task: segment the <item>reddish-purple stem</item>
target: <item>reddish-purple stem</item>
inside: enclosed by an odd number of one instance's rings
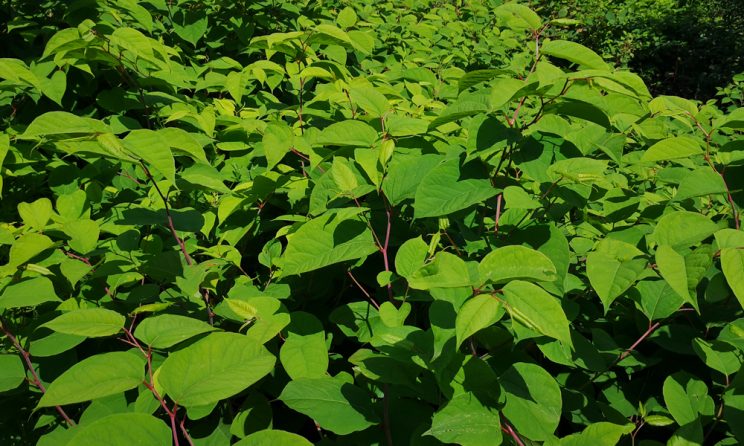
[[[518,434],[508,422],[505,417],[502,416],[503,420],[501,426],[502,431],[509,434],[518,446],[525,446]]]
[[[169,205],[167,199],[160,189],[144,162],[140,163],[148,179],[152,184],[161,198],[163,202],[168,222],[168,226],[171,232],[173,237],[179,246],[188,266],[191,266],[193,262],[186,249],[184,241],[179,237],[175,228]]]
[[[650,324],[648,328],[631,346],[618,356],[614,362],[610,366],[610,368],[617,364],[626,358],[635,351],[639,344],[645,340],[649,336],[660,326],[660,322],[653,323],[655,324]]]
[[[131,329],[123,328],[124,333],[127,339],[122,339],[122,341],[139,349],[145,357],[147,364],[147,371],[148,379],[143,380],[143,384],[153,395],[158,401],[168,416],[170,421],[173,438],[175,446],[179,446],[177,415],[178,408],[178,404],[174,402],[173,409],[169,408],[165,400],[159,393],[155,387],[152,366],[152,352],[150,347],[146,351],[132,334]],[[184,425],[185,421],[185,416],[180,423],[180,429],[183,434],[184,438],[188,441],[189,445],[193,446],[193,443]]]
[[[350,272],[352,271],[347,271],[348,276],[350,277],[353,282],[362,292],[372,304],[375,308],[379,310],[380,308],[379,304],[375,301],[375,300],[363,287],[356,279],[352,273]]]
[[[386,272],[390,272],[388,253],[389,243],[391,231],[392,223],[392,208],[386,203],[386,213],[387,221],[385,237],[384,245],[382,246],[380,250],[383,256],[384,266]],[[393,295],[392,284],[388,282],[387,286],[388,296],[389,301],[393,302]]]
[[[23,358],[27,368],[32,376],[32,384],[38,388],[43,394],[47,392],[33,366],[30,355],[21,345],[17,339],[7,327],[6,323],[4,321],[0,321],[0,329],[19,352]],[[54,407],[69,426],[75,426],[76,424],[66,413],[61,406],[58,405]]]

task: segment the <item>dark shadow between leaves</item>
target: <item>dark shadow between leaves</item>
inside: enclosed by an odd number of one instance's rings
[[[164,209],[155,210],[140,208],[122,210],[122,219],[115,221],[116,224],[141,226],[144,225],[168,225],[167,215]],[[171,209],[170,212],[172,216],[174,226],[177,231],[193,232],[197,232],[204,226],[204,218],[202,214],[194,209],[183,209],[181,210]]]

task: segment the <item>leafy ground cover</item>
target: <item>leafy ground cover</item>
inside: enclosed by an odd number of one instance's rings
[[[744,242],[740,208],[744,203],[744,109],[670,96],[652,97],[640,76],[614,67],[587,47],[545,35],[570,20],[545,21],[525,6],[495,2],[248,2],[82,1],[9,2],[0,70],[2,201],[0,208],[0,439],[3,444],[79,445],[494,445],[737,444],[744,441],[744,374],[739,374],[744,346]]]

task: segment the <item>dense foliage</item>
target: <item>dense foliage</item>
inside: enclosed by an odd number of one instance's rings
[[[744,205],[744,109],[736,107],[736,84],[721,92],[724,108],[672,96],[652,97],[639,75],[615,67],[581,44],[546,36],[570,20],[545,21],[524,5],[494,1],[359,1],[349,2],[104,0],[31,2],[6,2],[0,77],[2,203],[0,213],[0,444],[81,445],[494,445],[737,444],[744,441],[744,374],[740,373],[744,343],[744,242],[740,207]]]
[[[713,98],[716,88],[728,84],[734,75],[744,71],[744,9],[740,0],[533,0],[539,11],[546,16],[571,18],[579,22],[578,26],[568,29],[554,30],[551,34],[575,40],[591,48],[620,66],[627,66],[640,75],[654,94],[670,94],[703,100]]]

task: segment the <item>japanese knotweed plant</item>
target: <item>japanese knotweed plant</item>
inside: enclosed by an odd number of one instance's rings
[[[5,445],[441,445],[733,445],[744,441],[744,374],[739,373],[744,345],[744,236],[740,220],[744,197],[744,108],[723,113],[717,106],[669,96],[652,98],[638,75],[612,67],[590,49],[569,41],[545,39],[545,31],[566,21],[546,22],[524,5],[494,1],[217,1],[113,0],[9,2],[0,69],[2,200],[0,207],[0,442]]]

